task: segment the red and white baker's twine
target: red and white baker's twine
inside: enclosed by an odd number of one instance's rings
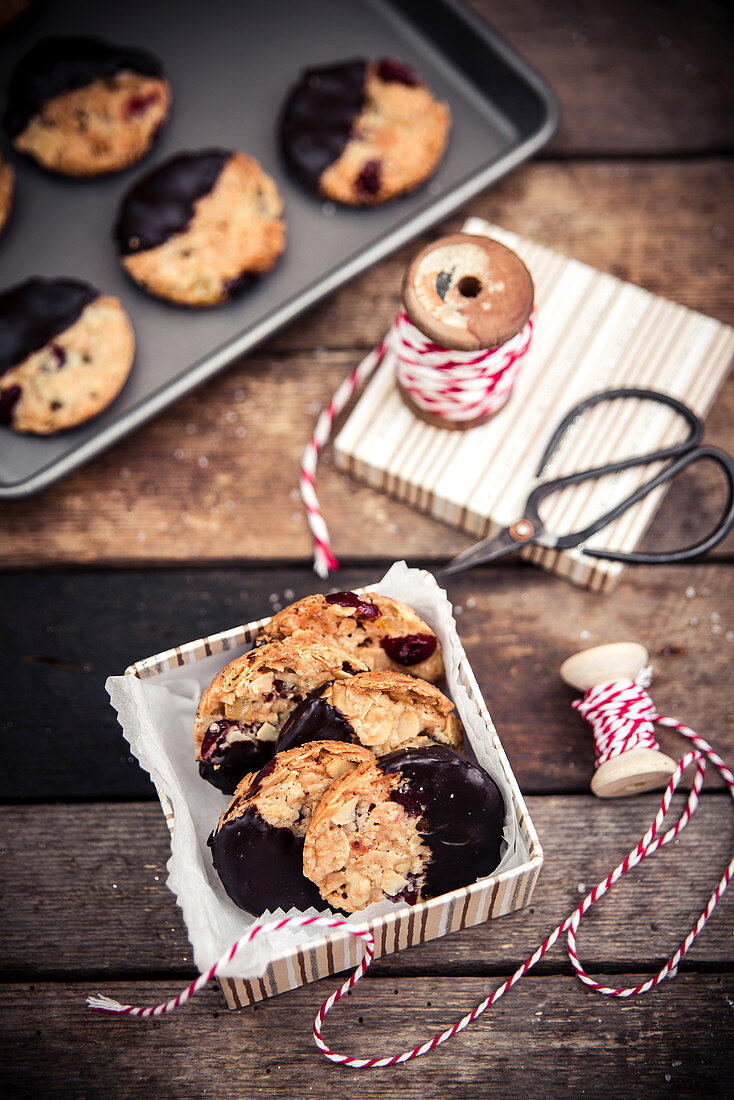
[[[330,436],[334,422],[356,391],[382,362],[388,353],[392,355],[398,381],[420,409],[453,422],[471,421],[497,412],[509,397],[518,373],[531,344],[534,322],[533,314],[521,332],[499,348],[468,352],[447,349],[430,341],[410,320],[402,308],[385,339],[367,356],[337,390],[326,409],[321,412],[313,435],[306,448],[301,463],[300,489],[315,547],[314,568],[319,576],[325,577],[340,565],[331,550],[328,531],[314,488],[315,473],[319,454]]]
[[[220,960],[169,1001],[147,1008],[125,1005],[104,996],[88,997],[88,1007],[107,1012],[144,1017],[165,1015],[185,1002],[230,963],[240,948],[260,935],[286,927],[313,926],[342,929],[364,941],[364,955],[358,967],[336,992],[322,1004],[314,1021],[313,1032],[317,1047],[330,1061],[354,1068],[378,1068],[406,1062],[429,1052],[463,1030],[502,996],[541,959],[563,932],[567,933],[567,949],[572,964],[580,980],[598,993],[625,998],[648,991],[668,976],[674,977],[679,964],[704,926],[725,891],[734,871],[734,855],[697,921],[676,951],[655,976],[634,987],[618,989],[604,986],[586,973],[577,955],[576,936],[583,916],[624,874],[677,836],[688,823],[696,809],[708,760],[717,768],[734,799],[734,776],[721,758],[701,736],[678,720],[660,715],[641,684],[630,681],[619,681],[591,689],[577,707],[592,724],[606,721],[602,712],[609,707],[607,696],[611,693],[621,721],[632,715],[631,721],[650,725],[654,722],[675,729],[694,744],[694,748],[679,761],[664,793],[660,807],[651,826],[638,843],[612,872],[590,891],[570,916],[553,930],[540,947],[503,983],[488,997],[455,1024],[414,1049],[388,1057],[361,1059],[332,1051],[323,1039],[322,1026],[329,1011],[363,976],[374,957],[375,939],[366,926],[352,925],[341,919],[321,917],[290,918],[252,926]],[[660,835],[674,792],[690,764],[696,765],[692,786],[683,812],[675,824]],[[601,692],[603,698],[600,713],[588,704]],[[640,729],[642,741],[650,732]]]
[[[591,688],[582,699],[571,704],[592,725],[595,747],[597,768],[612,758],[630,750],[639,748],[659,750],[653,725],[655,707],[647,693],[638,689],[648,687],[651,680],[651,669],[644,668],[635,681],[621,680],[604,683]]]

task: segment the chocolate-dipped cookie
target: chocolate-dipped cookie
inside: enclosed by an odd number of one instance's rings
[[[410,67],[399,61],[387,58],[373,62],[357,59],[306,71],[289,93],[280,121],[280,140],[284,159],[302,184],[324,197],[347,205],[360,206],[380,204],[416,188],[436,169],[444,153],[450,126],[449,107],[436,100]]]
[[[129,374],[135,351],[134,335],[128,316],[117,299],[100,295],[94,288],[78,280],[34,278],[26,281],[0,294],[0,421],[21,433],[51,434],[78,425],[101,411],[117,396]]]
[[[303,636],[269,643],[246,653],[229,664],[217,675],[201,697],[195,721],[194,734],[197,759],[201,776],[226,793],[231,795],[244,775],[262,767],[271,757],[278,734],[292,711],[305,697],[329,681],[348,677],[366,669],[365,665],[344,649],[324,639]]]
[[[115,238],[122,265],[135,282],[151,294],[176,303],[193,307],[215,306],[227,302],[275,265],[285,246],[285,224],[282,217],[282,202],[275,184],[252,157],[228,150],[212,149],[175,156],[136,183],[123,199],[115,228]]]
[[[169,114],[171,94],[159,61],[146,51],[122,47],[89,37],[55,37],[41,40],[22,58],[10,78],[4,124],[17,150],[30,156],[50,171],[73,177],[95,176],[123,170],[146,154]]]
[[[475,882],[479,877],[491,874],[500,860],[505,807],[497,785],[479,765],[443,746],[428,748],[402,750],[365,764],[335,783],[325,794],[313,814],[305,837],[303,859],[304,873],[314,881],[327,904],[352,912],[387,898],[412,904]]]
[[[261,640],[287,637],[305,632],[316,633],[332,640],[357,655],[371,669],[388,669],[408,672],[412,675],[432,682],[440,679],[444,670],[440,646],[434,632],[409,606],[397,600],[371,592],[357,593],[347,591],[323,595],[312,595],[284,608],[273,617],[260,633]]]
[[[241,783],[232,802],[209,839],[214,866],[228,895],[237,905],[257,916],[267,909],[324,907],[317,887],[303,875],[303,849],[304,837],[314,808],[331,784],[371,758],[371,754],[361,747],[338,742],[316,742],[278,755],[253,777],[249,776]]]
[[[297,706],[284,726],[276,743],[275,751],[280,752],[314,740],[333,739],[362,744],[379,757],[403,748],[444,744],[458,750],[462,748],[462,731],[452,702],[431,683],[409,675],[386,670],[377,670],[358,674],[345,680],[333,681],[310,695]]]

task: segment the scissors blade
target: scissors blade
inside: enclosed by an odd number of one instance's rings
[[[451,575],[484,563],[490,562],[518,550],[528,539],[519,540],[511,532],[511,527],[505,527],[497,533],[482,540],[471,546],[454,557],[444,568],[439,571],[439,575]]]

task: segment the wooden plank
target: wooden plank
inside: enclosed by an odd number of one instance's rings
[[[38,497],[0,505],[0,564],[22,568],[61,563],[157,563],[191,561],[310,560],[311,545],[297,489],[300,456],[314,426],[317,413],[368,347],[379,341],[392,320],[410,247],[382,264],[270,342],[265,350],[239,363],[96,460]],[[470,211],[729,322],[734,322],[729,241],[733,234],[734,183],[726,160],[683,163],[537,164],[526,167],[472,204]],[[316,480],[338,553],[345,559],[390,553],[431,559],[457,552],[465,543],[464,536],[359,484],[333,468],[327,451]],[[673,517],[696,515],[698,498],[719,492],[719,478],[707,463],[678,498]],[[729,383],[710,418],[707,439],[731,449],[731,425],[734,420],[734,383]],[[463,219],[454,219],[443,228],[456,228]]]
[[[0,578],[7,668],[0,728],[13,747],[0,774],[0,800],[153,797],[149,781],[129,755],[103,687],[107,675],[120,674],[129,663],[181,643],[263,616],[273,606],[334,585],[322,583],[307,567],[284,569],[237,570],[83,571],[7,574]],[[591,729],[569,709],[574,694],[557,677],[560,663],[575,650],[608,641],[638,639],[652,651],[656,668],[653,696],[663,712],[681,716],[716,744],[725,756],[734,750],[734,734],[729,679],[734,642],[732,615],[732,566],[700,565],[673,567],[639,567],[629,571],[612,597],[601,597],[527,566],[490,566],[448,579],[447,590],[455,606],[460,633],[521,786],[526,792],[586,792],[594,765]],[[334,580],[345,589],[371,583],[383,574],[385,562],[342,571]],[[660,741],[675,754],[682,751],[681,739],[661,730]]]
[[[237,1013],[227,1013],[216,990],[205,990],[172,1016],[152,1021],[92,1015],[84,1004],[90,983],[7,986],[0,991],[5,1007],[0,1082],[9,1096],[223,1097],[238,1095],[364,1097],[365,1089],[378,1088],[382,1098],[462,1097],[559,1097],[600,1094],[611,1089],[621,1097],[728,1095],[731,1079],[732,1000],[734,984],[730,975],[681,975],[658,990],[631,1002],[595,996],[567,977],[529,977],[445,1046],[405,1067],[361,1072],[329,1064],[314,1046],[310,1028],[318,1005],[335,987],[331,979]],[[334,1050],[361,1057],[396,1053],[426,1040],[476,1005],[498,983],[468,978],[392,980],[366,979],[328,1018],[324,1031]],[[124,1002],[152,1004],[173,994],[170,982],[101,983],[106,993]]]
[[[157,805],[123,804],[0,808],[2,834],[0,908],[0,974],[4,980],[70,977],[81,974],[142,977],[150,973],[186,976],[196,973],[181,914],[165,884],[169,842],[164,820]],[[375,966],[380,974],[410,975],[430,973],[460,975],[511,973],[576,906],[584,895],[619,862],[651,823],[660,799],[651,795],[609,803],[589,796],[529,798],[529,810],[545,850],[545,863],[530,906],[522,911],[386,957]],[[708,795],[678,843],[653,856],[612,891],[586,919],[579,936],[579,953],[591,970],[651,970],[675,951],[708,899],[729,858],[732,844],[731,803],[725,795]],[[734,928],[734,897],[726,896],[682,965],[683,969],[721,967],[731,962],[731,939]],[[539,972],[571,973],[563,939],[539,965]]]
[[[730,76],[731,31],[726,3],[707,3],[694,7],[680,0],[662,5],[623,0],[605,6],[565,0],[550,5],[540,0],[501,2],[494,0],[469,0],[470,6],[505,37],[515,49],[543,75],[556,92],[561,106],[561,126],[544,155],[637,152],[642,155],[731,149],[734,106]]]

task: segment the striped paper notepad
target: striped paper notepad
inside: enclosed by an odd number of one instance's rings
[[[734,358],[734,329],[474,217],[463,226],[464,232],[490,235],[515,250],[529,267],[536,285],[537,317],[533,344],[508,405],[489,423],[461,433],[430,426],[413,415],[399,396],[389,353],[374,375],[335,441],[337,465],[369,484],[480,538],[519,517],[550,433],[566,412],[584,397],[600,390],[626,386],[661,390],[687,402],[701,417],[708,412]],[[667,445],[682,437],[684,428],[675,412],[650,402],[627,400],[601,405],[572,426],[544,476],[553,477]],[[649,467],[629,470],[611,477],[565,490],[544,504],[543,517],[549,530],[558,533],[581,529],[630,493],[653,472]],[[586,587],[605,592],[615,584],[624,568],[620,563],[596,560],[577,549],[561,552],[530,546],[520,552],[529,560]],[[588,545],[632,551],[637,547],[666,489],[661,487],[592,538]]]

